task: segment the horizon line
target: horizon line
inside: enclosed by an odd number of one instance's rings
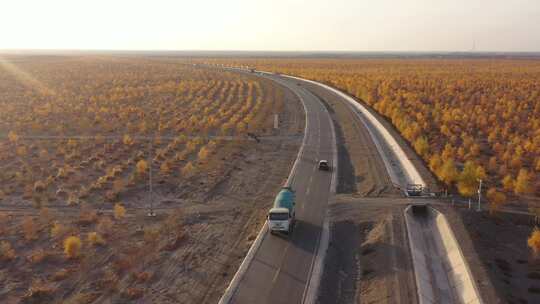
[[[205,53],[211,52],[222,53],[226,52],[249,53],[343,53],[347,54],[354,53],[388,53],[392,54],[401,53],[415,53],[438,54],[467,53],[468,54],[540,54],[540,50],[536,51],[508,51],[486,50],[267,50],[259,49],[253,50],[231,49],[147,49],[97,49],[93,49],[60,48],[0,48],[0,53],[5,52],[207,52]]]

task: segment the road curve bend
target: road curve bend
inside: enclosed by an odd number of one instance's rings
[[[288,180],[295,191],[297,199],[296,212],[298,222],[290,238],[270,235],[265,224],[219,303],[302,303],[306,297],[313,299],[318,285],[318,277],[311,281],[311,274],[314,269],[319,277],[322,263],[319,253],[324,255],[325,249],[319,250],[320,244],[327,247],[328,241],[328,226],[325,220],[327,203],[335,191],[337,173],[335,169],[328,172],[317,170],[317,160],[327,159],[333,168],[337,168],[336,142],[333,123],[327,110],[321,101],[304,88],[296,85],[295,81],[277,76],[268,75],[264,77],[272,79],[294,92],[302,102],[306,113],[306,125],[303,143]]]

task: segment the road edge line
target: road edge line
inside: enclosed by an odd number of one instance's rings
[[[255,240],[249,249],[246,255],[218,303],[219,304],[226,304],[230,303],[251,263],[262,242],[268,231],[267,221],[265,221]],[[303,107],[305,115],[304,136],[292,168],[286,182],[286,186],[290,186],[294,178],[300,158],[301,159],[304,152],[304,148],[307,141],[307,132],[309,123],[308,120],[307,108],[304,99],[292,89],[286,88],[299,98]],[[274,80],[270,78],[271,81],[278,82]]]
[[[302,300],[302,304],[314,304],[318,298],[320,285],[324,271],[324,264],[330,240],[330,233],[329,225],[330,227],[328,204],[331,202],[335,202],[335,197],[337,188],[338,168],[337,143],[334,122],[326,106],[323,103],[323,107],[328,115],[328,119],[330,120],[330,125],[333,144],[332,147],[333,154],[332,169],[333,167],[330,189],[330,198],[325,209],[325,213],[323,223],[323,228],[318,245],[319,247],[310,271],[308,284],[305,289]]]

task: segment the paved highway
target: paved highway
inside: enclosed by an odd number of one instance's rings
[[[301,98],[306,110],[307,126],[305,144],[292,180],[292,186],[297,195],[296,213],[298,222],[290,238],[265,234],[261,244],[235,292],[230,303],[301,303],[309,280],[313,262],[317,251],[322,229],[326,208],[330,195],[330,186],[333,172],[317,171],[317,160],[324,159],[332,161],[335,148],[335,140],[332,131],[330,116],[320,101],[305,89],[296,85],[294,81],[276,77],[274,79],[295,92]]]
[[[306,110],[307,123],[304,148],[293,176],[292,186],[297,192],[298,201],[297,212],[299,223],[291,239],[275,237],[266,233],[252,260],[234,292],[231,303],[303,303],[318,247],[323,225],[327,203],[331,196],[330,186],[333,175],[317,171],[316,164],[319,159],[334,159],[335,137],[330,116],[321,101],[311,91],[313,87],[297,84],[299,80],[267,74],[266,77],[271,78],[292,90],[301,98]],[[476,286],[457,243],[449,247],[441,245],[436,239],[452,239],[453,235],[449,227],[442,225],[440,234],[433,233],[432,229],[413,229],[419,237],[412,245],[419,258],[413,259],[418,286],[418,272],[427,273],[420,278],[426,281],[426,288],[417,287],[419,301],[423,303],[435,299],[440,302],[461,303],[474,299],[476,303],[481,303]],[[309,81],[302,81],[303,84],[312,83],[333,94],[344,102],[369,133],[372,140],[364,145],[375,145],[392,183],[404,190],[408,183],[425,185],[424,181],[412,162],[389,132],[368,110],[344,94],[324,85],[319,85]],[[452,285],[442,263],[433,263],[442,267],[421,272],[422,256],[433,257],[435,252],[444,257],[452,252],[451,264],[459,265],[458,269],[465,269],[452,277]],[[438,290],[443,292],[429,293],[432,285]],[[414,218],[407,226],[415,224]],[[450,289],[456,296],[450,297]],[[466,277],[469,284],[463,283]],[[460,257],[454,257],[456,251]],[[402,284],[398,284],[400,290]]]

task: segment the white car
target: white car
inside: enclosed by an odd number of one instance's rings
[[[330,171],[330,167],[329,164],[327,160],[320,160],[318,163],[318,169],[324,171]]]

